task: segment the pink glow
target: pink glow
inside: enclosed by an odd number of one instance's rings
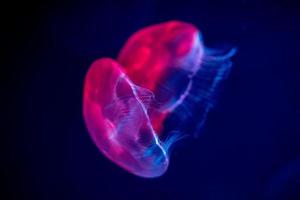
[[[174,134],[162,139],[161,135],[164,129],[164,121],[177,107],[181,105],[189,94],[192,87],[192,80],[194,76],[201,68],[204,55],[204,48],[199,35],[199,30],[191,24],[178,21],[172,21],[146,27],[140,30],[132,35],[125,44],[116,60],[109,58],[102,58],[95,61],[88,70],[85,78],[83,100],[83,114],[88,131],[99,150],[112,161],[133,174],[143,177],[157,177],[165,173],[169,164],[169,149],[172,144],[179,139],[179,135]]]

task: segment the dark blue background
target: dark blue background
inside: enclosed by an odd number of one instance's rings
[[[111,1],[78,1],[69,1],[13,2],[5,7],[1,17],[4,35],[1,39],[5,51],[2,69],[3,82],[4,128],[2,134],[7,142],[2,146],[4,155],[1,171],[5,185],[4,199],[73,199],[96,200],[105,199],[188,199],[219,200],[300,199],[300,38],[300,8],[295,1],[273,1],[247,0],[225,1],[205,0],[165,1],[161,0]],[[202,135],[199,139],[182,141],[174,150],[168,172],[162,177],[155,179],[143,179],[127,173],[105,158],[93,144],[85,128],[81,112],[82,104],[82,87],[85,74],[92,61],[103,56],[115,57],[127,38],[135,31],[147,25],[171,19],[178,19],[193,23],[202,31],[206,46],[221,44],[227,42],[238,47],[238,53],[234,58],[233,70],[227,81],[215,109],[210,113]]]

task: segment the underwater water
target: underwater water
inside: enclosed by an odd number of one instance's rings
[[[9,3],[3,10],[10,11],[2,17],[3,30],[2,45],[4,49],[2,69],[3,82],[3,131],[4,143],[2,147],[4,155],[1,170],[5,184],[3,199],[98,199],[138,199],[281,200],[299,199],[300,128],[299,124],[300,100],[299,85],[300,29],[297,25],[300,18],[299,6],[293,1],[251,1],[243,0],[223,1],[134,1],[80,1],[42,1],[36,2],[30,0]],[[182,24],[173,30],[167,24]],[[98,121],[95,116],[102,114]]]

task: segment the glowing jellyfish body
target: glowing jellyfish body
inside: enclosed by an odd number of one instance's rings
[[[199,31],[192,24],[176,21],[172,21],[147,27],[135,33],[125,44],[116,61],[109,58],[103,58],[96,61],[92,64],[86,76],[84,89],[83,110],[84,117],[87,128],[93,140],[102,153],[112,161],[133,174],[143,177],[155,177],[163,175],[168,168],[170,155],[169,148],[182,135],[188,134],[179,126],[187,126],[195,111],[202,113],[197,127],[202,124],[211,105],[210,100],[218,83],[230,68],[230,58],[234,52],[216,56],[205,49],[202,43]],[[179,116],[175,131],[162,134],[165,128],[163,123],[173,115]],[[200,85],[194,83],[203,81]]]

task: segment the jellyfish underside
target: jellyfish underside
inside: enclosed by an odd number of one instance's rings
[[[215,92],[220,81],[227,75],[231,65],[230,59],[234,53],[234,49],[222,54],[214,55],[218,52],[211,50],[207,51],[203,46],[199,32],[192,24],[176,21],[173,21],[147,27],[134,34],[123,47],[116,61],[110,58],[100,58],[92,64],[86,76],[84,89],[83,112],[87,128],[93,140],[102,153],[112,161],[131,173],[141,177],[153,178],[163,175],[169,166],[170,150],[175,142],[188,135],[197,135],[205,120],[207,112],[211,108]],[[173,127],[165,128],[165,122],[170,124],[170,120],[176,122]],[[193,127],[187,132],[186,126]]]

